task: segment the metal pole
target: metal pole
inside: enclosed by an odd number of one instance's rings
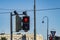
[[[48,40],[48,23],[49,21],[47,16],[47,18],[47,40]]]
[[[36,0],[34,0],[34,40],[36,40]]]
[[[10,35],[10,39],[12,40],[13,33],[12,30],[12,11],[10,14],[10,30],[11,34]]]
[[[47,18],[47,40],[48,40],[48,36],[49,30],[48,31],[49,27],[49,20],[47,16],[44,16],[43,19],[46,18]],[[44,23],[44,22],[43,21],[43,23]]]

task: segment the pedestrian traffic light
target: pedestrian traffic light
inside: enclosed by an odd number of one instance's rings
[[[28,16],[23,16],[23,30],[27,32],[30,28],[29,29],[30,25],[30,17]]]
[[[22,28],[21,23],[21,16],[20,18],[18,14],[15,10],[14,12],[16,16],[16,32],[19,32],[21,29]]]
[[[20,18],[17,14],[16,17],[16,32],[19,32],[21,29],[22,28],[21,23],[21,16]]]

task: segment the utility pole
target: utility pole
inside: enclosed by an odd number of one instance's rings
[[[10,35],[10,39],[12,40],[13,35],[12,26],[12,11],[10,14],[10,30],[11,34]]]
[[[34,40],[36,40],[36,0],[34,0]]]

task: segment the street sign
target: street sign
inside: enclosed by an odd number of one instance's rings
[[[54,37],[56,32],[57,31],[51,31],[52,37]]]

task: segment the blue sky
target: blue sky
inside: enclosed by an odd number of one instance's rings
[[[46,34],[46,28],[47,28],[46,24],[47,26],[46,22],[47,22],[46,18],[44,19],[45,23],[44,24],[40,23],[42,22],[42,18],[45,16],[47,16],[49,19],[49,35],[51,30],[55,30],[56,31],[56,35],[60,36],[58,35],[60,35],[59,29],[60,31],[60,17],[59,19],[60,15],[60,9],[56,9],[58,10],[50,10],[40,11],[36,11],[36,30],[37,34],[42,34],[45,38]],[[26,11],[24,10],[29,10],[33,9],[34,4],[34,0],[0,0],[0,8],[9,9],[14,9],[18,11],[22,11],[20,10]],[[56,8],[60,8],[60,0],[36,0],[36,9],[38,10],[39,9],[43,9]],[[6,14],[0,14],[0,34],[1,32],[10,33],[10,14],[8,13]],[[29,11],[31,12],[27,11],[27,13],[30,17],[30,29],[29,33],[33,33],[34,31],[33,32],[34,27],[33,22],[34,24],[34,15],[33,11]],[[4,10],[0,9],[0,13],[3,12],[11,12],[12,11],[13,12],[15,10]],[[13,17],[13,31],[15,31],[15,17]],[[18,12],[21,13],[23,12]],[[23,32],[22,30],[21,32]]]

